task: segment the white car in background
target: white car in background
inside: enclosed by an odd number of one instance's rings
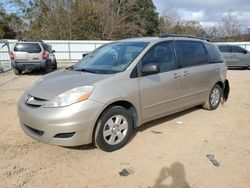
[[[243,48],[235,45],[223,44],[219,44],[218,47],[224,58],[226,62],[228,67],[230,68],[239,67],[246,68],[250,68],[250,52]]]

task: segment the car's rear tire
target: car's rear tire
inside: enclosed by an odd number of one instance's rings
[[[13,71],[15,75],[19,75],[23,72],[21,70],[14,68],[13,67]]]
[[[213,110],[217,109],[221,101],[222,93],[222,87],[221,89],[220,85],[216,84],[212,89],[206,102],[203,106],[203,108],[209,110]]]
[[[110,152],[117,150],[121,148],[126,145],[130,138],[133,132],[133,122],[132,117],[128,110],[120,106],[114,106],[104,111],[104,112],[99,119],[97,123],[97,126],[95,131],[94,140],[95,146],[105,151]]]
[[[51,61],[47,61],[44,68],[44,73],[46,74],[52,71],[52,66]]]
[[[53,69],[57,69],[57,61],[55,61],[53,68]]]
[[[56,59],[53,65],[52,69],[57,69],[57,62]]]

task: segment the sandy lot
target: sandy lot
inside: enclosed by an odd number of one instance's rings
[[[82,187],[93,188],[98,187],[155,188],[183,187],[206,188],[250,188],[250,70],[230,70],[227,74],[231,84],[231,94],[228,102],[214,111],[207,111],[198,107],[148,123],[138,129],[129,144],[120,150],[110,153],[106,153],[91,146],[84,146],[73,148],[67,148],[48,145],[35,141],[24,133],[19,126],[16,110],[16,103],[27,86],[42,75],[36,74],[28,74],[20,76],[16,76],[11,72],[0,74],[0,148],[0,187]],[[206,154],[212,154],[220,164],[217,168],[207,158]],[[124,168],[131,174],[125,177],[118,175]],[[176,124],[180,120],[184,124]]]

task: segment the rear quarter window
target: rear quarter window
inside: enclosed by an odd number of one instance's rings
[[[209,43],[204,43],[206,49],[208,54],[209,59],[209,63],[223,63],[223,58],[221,54],[217,48],[215,48],[217,47]]]
[[[245,50],[242,48],[238,46],[232,46],[232,52],[235,53],[244,53]]]
[[[14,48],[14,51],[18,52],[22,52],[35,53],[39,53],[41,52],[41,48],[39,44],[37,43],[17,43]]]

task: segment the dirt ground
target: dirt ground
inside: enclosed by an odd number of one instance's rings
[[[107,153],[90,146],[84,146],[73,148],[68,148],[48,145],[35,141],[24,133],[19,126],[16,108],[17,101],[24,91],[32,82],[41,77],[41,74],[28,74],[17,76],[10,72],[0,74],[0,148],[0,187],[70,187],[97,188],[101,187],[114,188],[118,187],[125,188],[182,188],[186,187],[201,188],[250,188],[250,70],[229,70],[228,75],[231,86],[231,94],[228,102],[214,111],[207,111],[198,107],[148,123],[137,129],[135,134],[127,146],[115,152]],[[208,154],[214,155],[215,159],[221,164],[217,167],[207,158]],[[120,176],[119,172],[125,169],[129,172],[129,176]]]

